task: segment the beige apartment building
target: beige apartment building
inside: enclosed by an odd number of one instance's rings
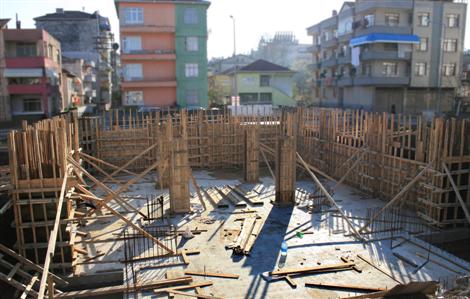
[[[331,17],[307,29],[313,41],[312,51],[313,55],[312,73],[315,104],[332,107],[359,108],[376,111],[419,113],[437,113],[450,111],[454,109],[455,90],[459,87],[464,43],[467,1],[395,0],[357,0],[344,3],[339,12],[334,11]]]

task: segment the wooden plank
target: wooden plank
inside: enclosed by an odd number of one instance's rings
[[[28,295],[31,291],[35,283],[38,281],[39,277],[39,273],[35,273],[35,274],[30,281],[23,292],[20,297],[20,299],[26,299]]]
[[[57,205],[57,210],[53,229],[51,233],[47,248],[45,261],[44,264],[44,268],[42,273],[38,295],[38,299],[42,299],[44,298],[48,280],[49,269],[55,250],[57,237],[59,229],[59,222],[61,217],[61,213],[65,195],[65,190],[67,186],[68,175],[69,167],[67,167],[64,175],[58,204]]]
[[[338,289],[350,290],[369,291],[374,292],[387,290],[387,288],[379,287],[371,287],[359,285],[349,284],[344,285],[342,284],[330,283],[310,282],[306,282],[305,285],[307,287],[322,287]]]
[[[108,295],[112,294],[125,293],[136,291],[148,290],[163,287],[167,287],[172,285],[187,284],[192,282],[194,280],[190,277],[180,277],[182,278],[163,280],[159,280],[141,285],[132,286],[124,285],[112,286],[85,290],[65,292],[55,295],[56,299],[88,298],[90,297]]]
[[[18,263],[14,265],[14,266],[9,272],[7,276],[7,280],[11,280],[18,270],[20,268],[21,264],[22,263]]]
[[[187,293],[175,290],[171,290],[171,289],[166,292],[176,294],[184,296],[196,298],[209,299],[222,299],[222,298],[209,295],[199,294],[195,294]]]
[[[351,268],[356,264],[352,262],[348,262],[350,263],[343,263],[328,265],[314,266],[310,267],[306,267],[295,269],[287,269],[272,271],[271,270],[270,275],[275,276],[281,276],[295,274],[303,274],[315,272],[321,272],[327,270],[338,270],[347,268]]]
[[[286,277],[285,275],[285,279],[290,286],[295,289],[296,287],[297,289],[297,283],[293,280],[291,276],[287,275]]]
[[[166,292],[169,290],[182,290],[199,288],[213,285],[214,284],[210,281],[206,281],[202,282],[197,282],[187,285],[173,287],[167,288],[157,288],[153,290],[156,294],[164,292]]]
[[[231,279],[238,279],[240,275],[234,274],[219,273],[213,272],[208,272],[192,271],[188,270],[184,272],[187,275],[192,275],[210,277],[228,278]]]
[[[357,257],[365,262],[374,268],[387,276],[396,282],[400,284],[402,284],[404,283],[394,277],[390,272],[384,270],[378,266],[377,266],[372,262],[366,258],[359,254],[357,254]]]

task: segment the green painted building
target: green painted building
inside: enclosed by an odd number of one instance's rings
[[[208,107],[207,50],[207,10],[210,4],[208,1],[175,1],[176,13],[176,28],[175,32],[176,54],[177,104],[181,107]]]
[[[238,94],[240,101],[240,105],[262,105],[271,104],[274,106],[296,106],[296,102],[293,97],[293,78],[294,72],[287,68],[264,60],[258,60],[254,62],[238,69],[231,69],[220,76],[228,76],[229,74],[232,88],[232,94]]]

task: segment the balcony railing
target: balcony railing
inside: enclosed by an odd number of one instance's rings
[[[327,59],[322,61],[322,67],[326,68],[331,67],[337,64],[337,59],[334,57]]]
[[[354,85],[369,85],[390,86],[405,85],[409,85],[410,81],[410,77],[402,75],[403,76],[397,76],[391,77],[383,76],[377,77],[379,76],[358,76],[354,78]]]
[[[359,36],[374,33],[396,34],[412,34],[412,27],[389,26],[384,24],[373,24],[375,25],[370,25],[367,27],[361,26],[355,29],[355,36]]]
[[[338,39],[337,38],[334,38],[330,39],[326,41],[322,41],[321,43],[321,47],[324,48],[328,48],[337,46],[338,42]]]
[[[399,55],[399,51],[388,51],[374,50],[370,50],[361,53],[361,60],[410,60],[411,58],[411,52],[406,52],[402,54],[404,55]]]
[[[347,54],[349,55],[346,55],[338,56],[337,61],[337,63],[341,65],[346,64],[350,64],[351,62],[351,55]]]

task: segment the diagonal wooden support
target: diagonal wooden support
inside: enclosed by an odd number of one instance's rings
[[[398,202],[402,199],[403,195],[412,188],[417,181],[428,171],[431,166],[433,162],[430,162],[427,166],[422,169],[412,180],[395,195],[393,199],[389,202],[380,210],[371,217],[371,219],[358,231],[362,232],[372,224],[378,217],[378,216],[391,206]]]
[[[367,152],[365,149],[362,153],[349,169],[344,174],[338,182],[333,186],[332,190],[334,190],[344,182],[344,181],[353,169],[358,165],[361,160],[362,162],[362,160],[364,156]]]
[[[96,164],[90,159],[85,156],[81,156],[85,161],[87,163],[94,167],[97,170],[114,183],[118,185],[122,184],[121,183],[121,182],[114,178],[109,175],[109,173],[108,173]]]
[[[259,149],[261,149],[260,151],[264,160],[264,161],[268,168],[271,174],[272,178],[274,182],[276,181],[275,176],[275,175],[264,152],[266,150],[262,148]]]
[[[365,145],[361,147],[352,155],[341,165],[341,167],[336,170],[333,175],[336,176],[338,171],[342,169],[342,167],[346,165],[356,157],[360,154],[367,150],[367,148]]]
[[[298,152],[297,153],[297,157],[299,161],[300,161],[307,171],[310,176],[330,202],[331,202],[332,206],[333,204],[337,210],[341,215],[344,220],[346,221],[353,232],[359,239],[364,240],[364,237],[358,232],[354,226],[354,225],[350,220],[344,213],[323,185],[315,175],[310,169],[306,163],[302,158]]]
[[[112,177],[125,169],[130,165],[139,159],[147,153],[152,150],[159,145],[157,144],[159,143],[155,143],[143,151],[132,159],[116,170],[111,173],[110,176]],[[102,181],[105,182],[106,182],[106,180]]]
[[[115,165],[110,163],[87,154],[83,152],[80,152],[80,156],[83,158],[87,158],[90,160],[92,160],[98,163],[100,163],[114,169],[119,169],[119,167]],[[124,172],[130,175],[137,175],[137,174],[131,171],[124,169],[121,171]]]
[[[168,251],[169,253],[174,254],[174,251],[170,248],[164,245],[163,243],[130,220],[125,217],[117,211],[108,205],[105,200],[97,197],[92,193],[81,186],[76,186],[78,190],[88,193],[82,196],[87,199],[92,201],[97,206],[103,207],[105,208],[114,215],[130,226],[137,230],[141,233],[146,237],[158,245],[162,248]]]
[[[112,190],[97,179],[87,171],[77,162],[70,157],[68,157],[68,161],[73,167],[75,172],[79,172],[85,175],[86,176],[106,192],[109,194],[113,194],[115,192]],[[143,215],[141,212],[134,207],[125,201],[120,198],[120,197],[117,196],[114,198],[119,205],[127,211],[131,210],[142,215]]]
[[[297,160],[297,164],[303,168],[307,169],[305,170],[309,169],[314,172],[317,173],[333,182],[337,183],[338,181],[332,177],[315,167],[311,165],[304,161],[305,164],[302,164],[298,158]],[[275,151],[269,147],[261,143],[260,144],[260,145],[262,148],[266,150],[266,152],[272,155],[276,154],[275,153]]]
[[[456,184],[445,162],[443,162],[442,165],[445,172],[451,184],[453,189],[456,194],[458,200],[464,212],[466,218],[469,223],[470,223],[470,214]]]
[[[57,205],[56,214],[53,228],[50,233],[48,245],[45,258],[44,266],[41,278],[39,291],[38,296],[39,299],[43,299],[45,295],[47,284],[49,277],[49,268],[54,255],[59,228],[62,209],[63,204],[65,196],[65,192],[67,187],[69,167],[67,167],[64,175],[59,198]]]

